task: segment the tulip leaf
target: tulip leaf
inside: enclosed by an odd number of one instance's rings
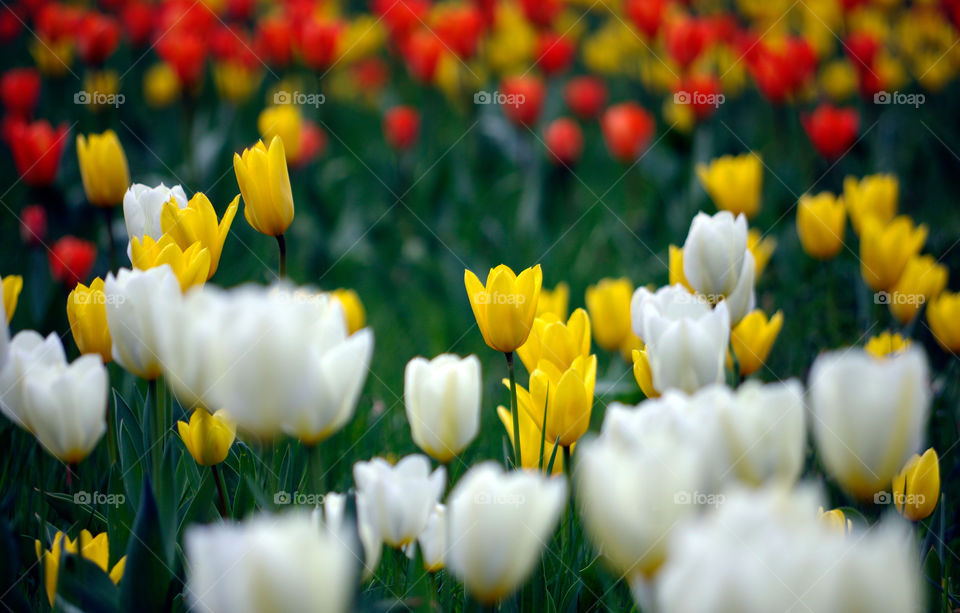
[[[189,502],[184,510],[179,529],[181,534],[189,523],[206,523],[216,518],[216,511],[213,500],[216,495],[215,486],[212,474],[209,470],[205,470],[198,481],[199,486],[189,498]]]
[[[127,498],[133,508],[139,508],[139,495],[143,478],[143,469],[141,462],[143,455],[138,452],[137,439],[131,432],[126,423],[121,423],[119,431],[119,442],[121,471],[121,478]]]
[[[546,473],[547,475],[553,474],[554,465],[557,455],[557,451],[559,448],[559,435],[554,442],[554,446],[551,454]]]
[[[121,582],[121,607],[122,611],[162,612],[168,610],[168,589],[174,573],[171,567],[172,555],[172,547],[164,541],[157,503],[153,493],[149,476],[144,477],[139,507],[126,553],[127,557],[124,578]]]
[[[57,590],[54,611],[80,611],[88,613],[112,613],[118,611],[117,604],[118,590],[106,572],[89,560],[79,556],[65,553],[61,558],[57,581]]]
[[[116,423],[118,428],[123,425],[138,439],[142,437],[142,433],[140,424],[135,414],[130,406],[118,391],[114,388],[113,393]],[[142,453],[142,448],[138,448],[138,458]]]

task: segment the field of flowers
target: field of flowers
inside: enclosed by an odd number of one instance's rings
[[[0,0],[0,450],[0,603],[6,611],[223,613],[441,611],[817,613],[960,611],[960,291],[960,221],[955,192],[960,169],[960,2],[954,0],[116,0],[99,1]]]

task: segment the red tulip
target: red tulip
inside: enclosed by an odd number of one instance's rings
[[[706,118],[716,111],[718,107],[724,100],[719,79],[715,75],[695,74],[685,77],[675,92],[675,100],[684,96],[683,104],[689,104],[694,112],[696,119],[701,120]]]
[[[256,4],[256,0],[227,0],[227,6],[226,8],[228,16],[239,21],[246,21],[250,19],[254,11]]]
[[[338,45],[345,28],[344,24],[338,20],[324,21],[310,19],[304,23],[300,33],[300,49],[305,65],[316,70],[326,70],[336,61]]]
[[[691,64],[698,57],[705,47],[707,42],[707,29],[704,24],[693,18],[684,16],[676,19],[667,26],[665,37],[665,45],[670,56],[685,68]]]
[[[58,41],[73,36],[84,15],[79,8],[55,3],[51,3],[42,7],[36,16],[35,23],[35,29],[43,40]]]
[[[389,80],[389,69],[385,62],[381,59],[376,57],[371,57],[359,61],[352,65],[350,69],[356,87],[366,92],[374,93],[380,90]]]
[[[181,28],[177,28],[169,32],[157,43],[156,48],[158,55],[174,69],[180,81],[188,88],[196,86],[200,81],[204,71],[207,46],[204,40],[198,35]]]
[[[859,117],[857,111],[852,108],[838,108],[824,102],[811,113],[802,117],[802,123],[812,143],[819,153],[827,158],[835,158],[848,150],[856,138],[859,130]]]
[[[607,89],[604,81],[598,77],[588,76],[571,78],[567,83],[564,90],[564,96],[566,103],[573,113],[583,119],[591,119],[599,115],[607,101]]]
[[[400,40],[404,38],[412,31],[422,26],[430,6],[428,0],[372,0],[372,11],[381,16],[387,25],[387,29],[395,40]]]
[[[44,208],[38,204],[33,204],[23,208],[20,215],[20,234],[22,242],[26,245],[31,246],[42,244],[46,237],[47,227],[47,216]]]
[[[68,130],[64,123],[54,129],[46,119],[30,123],[18,122],[10,126],[9,143],[17,170],[24,182],[29,186],[40,187],[49,185],[55,180]]]
[[[520,5],[527,20],[538,26],[546,27],[552,24],[555,19],[563,9],[563,0],[520,0]]]
[[[409,35],[402,46],[402,53],[408,70],[415,79],[423,83],[430,82],[433,78],[442,53],[444,49],[443,43],[430,29],[419,29]]]
[[[217,16],[206,3],[193,0],[167,0],[160,4],[159,18],[156,23],[156,31],[161,32],[169,32],[175,29],[181,29],[200,37],[204,37],[218,20]]]
[[[460,58],[466,59],[475,55],[479,41],[485,27],[482,15],[476,7],[468,5],[451,5],[438,13],[431,28],[443,42],[447,48]]]
[[[551,155],[551,159],[558,163],[568,166],[575,164],[580,158],[583,150],[583,136],[580,126],[572,119],[563,117],[551,122],[544,131],[544,139],[547,149]]]
[[[25,19],[25,13],[19,5],[8,5],[4,10],[0,11],[0,44],[6,44],[14,40],[19,34],[23,26]]]
[[[301,125],[300,142],[300,147],[297,159],[292,163],[297,167],[303,167],[311,161],[322,154],[326,147],[327,143],[327,136],[321,127],[314,122],[309,120],[303,120]]]
[[[543,81],[538,77],[527,75],[506,78],[502,81],[499,93],[502,99],[494,102],[499,102],[506,117],[513,122],[521,125],[530,126],[534,125],[539,118],[545,95],[545,87]]]
[[[880,48],[880,43],[870,33],[861,31],[852,33],[847,36],[844,42],[844,47],[853,64],[859,69],[865,69],[873,65],[876,56]]]
[[[14,68],[4,73],[0,80],[0,98],[6,110],[11,114],[26,118],[31,116],[38,102],[41,84],[41,78],[39,72],[32,68]]]
[[[553,75],[564,72],[569,69],[573,62],[576,51],[576,46],[570,38],[553,32],[543,32],[538,39],[534,54],[538,65],[546,75]]]
[[[77,50],[82,60],[89,65],[99,66],[113,53],[118,44],[120,36],[120,27],[116,19],[97,13],[90,13],[85,15],[78,27],[76,35]]]
[[[648,145],[655,129],[655,124],[651,115],[639,105],[633,102],[625,102],[610,107],[606,110],[601,119],[601,127],[607,147],[613,157],[621,162],[630,163],[634,161]]]
[[[418,138],[420,126],[420,113],[411,106],[397,106],[390,109],[385,113],[382,126],[385,139],[390,146],[398,150],[406,150],[415,144]]]
[[[270,16],[260,20],[255,37],[258,53],[270,64],[279,67],[285,67],[292,59],[293,26],[289,20],[282,16]]]
[[[625,8],[626,15],[637,28],[649,38],[653,38],[656,34],[662,22],[663,11],[665,3],[664,0],[627,0]]]
[[[127,40],[134,46],[145,46],[149,41],[157,18],[152,4],[142,1],[136,1],[128,4],[124,9],[121,17]]]
[[[71,236],[65,236],[55,243],[49,253],[49,262],[52,276],[54,280],[65,284],[68,288],[72,288],[77,284],[89,278],[96,259],[97,251],[96,247],[92,242]]]

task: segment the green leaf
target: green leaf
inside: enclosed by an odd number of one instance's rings
[[[140,504],[127,550],[127,558],[124,578],[121,582],[121,595],[120,602],[122,611],[135,611],[147,613],[160,613],[168,609],[168,588],[175,573],[172,569],[172,544],[164,541],[157,505],[151,486],[149,477],[145,477],[140,498]]]
[[[87,613],[113,613],[117,611],[118,590],[106,572],[92,562],[79,556],[65,553],[60,560],[60,566],[57,578],[57,593],[54,605],[54,611],[83,611]]]

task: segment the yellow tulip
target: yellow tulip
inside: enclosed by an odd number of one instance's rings
[[[750,218],[756,215],[760,207],[763,168],[761,158],[752,152],[736,156],[724,156],[712,160],[709,164],[698,164],[696,170],[699,180],[714,202],[718,209],[725,210],[737,215],[741,213]]]
[[[863,230],[864,221],[868,218],[872,218],[884,224],[892,221],[898,210],[898,194],[899,186],[897,178],[891,174],[877,174],[864,177],[858,181],[855,177],[846,177],[844,181],[843,201],[847,208],[853,228],[859,235]]]
[[[168,106],[176,99],[180,92],[180,83],[175,71],[166,62],[160,62],[150,67],[144,75],[143,89],[144,97],[150,106],[156,108],[163,108]]]
[[[908,261],[899,279],[892,289],[888,300],[889,308],[894,317],[903,324],[909,323],[916,315],[924,303],[939,296],[946,286],[949,273],[947,267],[939,263],[930,255],[912,256]]]
[[[541,360],[530,376],[530,387],[529,391],[534,411],[532,415],[539,426],[544,427],[547,438],[552,441],[558,441],[561,446],[568,447],[577,441],[586,431],[589,425],[593,402],[596,377],[596,355],[585,356],[581,355],[575,359],[568,369],[562,370],[549,360]],[[543,424],[543,405],[547,404],[546,425]],[[521,388],[518,384],[518,396]]]
[[[107,533],[101,533],[94,537],[88,530],[83,529],[79,538],[79,549],[77,539],[72,540],[59,530],[55,535],[50,550],[44,551],[40,540],[35,540],[35,549],[38,560],[42,563],[43,567],[45,586],[49,602],[52,606],[55,599],[60,559],[63,551],[76,555],[80,553],[83,558],[93,563],[107,574],[114,584],[118,584],[122,577],[125,569],[126,555],[116,562],[113,568],[109,568],[109,543]]]
[[[805,194],[799,198],[796,224],[801,246],[806,253],[812,257],[825,260],[835,257],[841,250],[844,244],[846,213],[842,199],[829,192],[822,192],[816,195]]]
[[[22,289],[23,281],[22,276],[16,275],[10,275],[2,278],[2,299],[3,305],[6,315],[6,323],[9,324],[17,307],[19,295]]]
[[[112,98],[119,92],[120,86],[120,78],[117,72],[113,70],[96,70],[85,73],[83,81],[83,87],[84,91],[96,94],[91,97],[89,107],[91,111],[97,112],[108,106],[115,106],[117,98]]]
[[[211,414],[203,408],[199,407],[192,412],[188,423],[179,420],[177,425],[180,436],[189,453],[199,465],[208,466],[219,464],[225,460],[236,435],[236,430],[235,426],[222,409]]]
[[[258,120],[258,129],[263,139],[270,141],[275,138],[279,137],[283,144],[287,162],[292,163],[298,159],[300,147],[302,120],[299,107],[291,104],[280,104],[265,108],[260,114]]]
[[[617,351],[627,337],[631,329],[630,303],[633,292],[633,285],[627,278],[613,279],[603,279],[594,286],[587,287],[585,299],[590,318],[593,323],[593,335],[597,345],[608,351]]]
[[[818,518],[832,529],[841,532],[845,532],[849,534],[852,530],[852,523],[845,515],[842,509],[837,508],[824,512],[822,505],[818,510]]]
[[[538,317],[548,313],[556,315],[559,320],[567,320],[569,300],[569,287],[565,282],[561,282],[552,290],[542,287],[538,303],[537,314]]]
[[[883,358],[890,355],[900,353],[908,348],[913,342],[908,338],[904,338],[901,334],[885,331],[880,334],[870,338],[864,348],[866,352],[878,358]]]
[[[106,296],[104,292],[104,280],[98,276],[91,283],[89,287],[80,283],[71,291],[68,297],[66,309],[71,330],[75,343],[82,354],[99,354],[105,363],[109,363],[112,359],[112,342],[106,316]]]
[[[857,93],[858,76],[853,65],[848,60],[834,60],[825,65],[819,74],[819,83],[829,98],[835,102],[840,102],[852,97]]]
[[[922,224],[916,227],[908,216],[898,216],[886,225],[871,216],[863,222],[860,245],[861,274],[867,284],[876,291],[892,289],[899,279],[911,257],[919,253],[927,237],[927,227]]]
[[[542,284],[542,272],[539,264],[516,275],[508,266],[502,264],[489,271],[485,286],[470,270],[465,270],[464,279],[467,294],[476,320],[485,341],[492,349],[505,353],[513,352],[526,342],[533,325]]]
[[[189,201],[186,207],[181,209],[173,200],[164,204],[161,215],[161,228],[164,235],[169,235],[182,250],[188,250],[193,244],[198,243],[209,252],[210,262],[206,279],[211,278],[217,270],[224,243],[229,232],[239,204],[239,194],[232,200],[218,224],[216,212],[208,197],[199,191]]]
[[[669,284],[674,285],[679,284],[683,286],[692,293],[693,291],[688,282],[685,276],[683,268],[683,248],[671,244],[669,247]]]
[[[219,96],[225,101],[235,104],[243,103],[251,97],[260,84],[262,77],[262,73],[254,67],[248,67],[243,62],[229,61],[215,62],[212,70],[213,80]]]
[[[779,310],[769,320],[762,310],[757,309],[746,315],[733,329],[731,335],[731,345],[738,361],[741,375],[747,376],[759,370],[763,366],[782,327],[783,321],[783,314]]]
[[[366,315],[363,304],[358,295],[353,289],[341,289],[333,290],[332,295],[341,305],[343,309],[349,335],[365,327]]]
[[[633,351],[644,348],[644,342],[631,330],[621,345],[619,349],[620,354],[623,361],[629,364],[633,364]]]
[[[754,258],[756,274],[758,277],[764,271],[776,247],[777,243],[776,239],[772,236],[764,236],[761,231],[755,228],[751,228],[748,232],[747,246]]]
[[[940,480],[938,456],[933,448],[928,448],[922,456],[915,454],[909,459],[901,471],[894,477],[892,486],[894,503],[898,512],[910,521],[919,521],[931,515],[937,504],[940,491]]]
[[[205,284],[210,268],[210,251],[199,242],[195,242],[185,250],[178,245],[171,235],[165,234],[157,242],[151,236],[144,236],[142,241],[137,237],[133,237],[131,241],[131,260],[134,267],[141,270],[145,270],[167,264],[171,267],[180,284],[181,290],[184,291],[193,286]]]
[[[42,75],[53,77],[60,77],[65,75],[69,70],[74,58],[74,44],[70,37],[62,37],[58,40],[36,37],[30,42],[29,51]]]
[[[114,130],[108,130],[100,134],[78,135],[76,143],[82,181],[88,201],[95,206],[104,207],[116,206],[122,203],[124,195],[130,183],[128,165],[124,151]]]
[[[244,216],[253,228],[265,235],[276,236],[282,235],[292,222],[294,215],[294,206],[283,142],[279,137],[273,137],[268,148],[260,141],[254,146],[244,150],[243,155],[235,154],[233,159],[235,173],[244,202]]]
[[[960,352],[960,293],[944,292],[928,304],[926,314],[931,331],[938,343],[946,350],[952,352]]]
[[[541,360],[548,360],[561,369],[568,369],[577,357],[590,355],[590,320],[585,310],[577,308],[566,323],[553,314],[547,314],[536,318],[527,341],[516,351],[530,374],[534,371]]]
[[[633,363],[633,373],[638,384],[644,394],[648,398],[655,398],[661,395],[653,386],[652,373],[645,347],[633,351],[632,355]]]
[[[542,464],[545,473],[553,455],[554,458],[553,475],[563,474],[563,451],[558,447],[554,456],[555,440],[550,440],[543,433],[538,421],[534,419],[533,414],[535,410],[530,394],[522,386],[518,386],[518,402],[520,406],[519,419],[519,427],[522,449],[529,450],[522,456],[522,468],[530,470],[538,470],[541,463],[540,453],[532,453],[541,449],[541,441],[543,445]],[[498,406],[497,413],[507,433],[511,446],[514,446],[513,416],[510,410],[503,406]],[[540,406],[541,420],[543,407]],[[508,386],[508,381],[503,382]]]

